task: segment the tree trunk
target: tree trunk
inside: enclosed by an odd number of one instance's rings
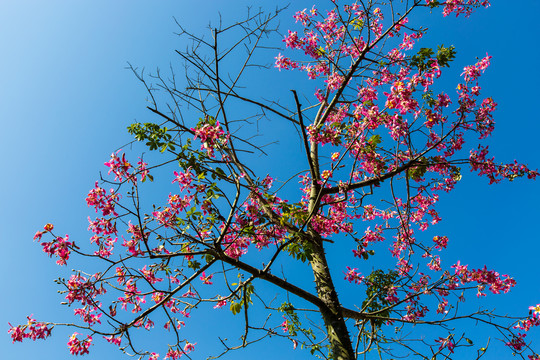
[[[335,289],[326,259],[320,236],[311,229],[310,233],[313,244],[313,249],[311,264],[314,276],[317,292],[320,299],[326,304],[325,308],[320,308],[321,313],[325,324],[330,344],[331,355],[334,360],[351,360],[355,359],[355,355],[347,327],[341,309],[337,293]]]

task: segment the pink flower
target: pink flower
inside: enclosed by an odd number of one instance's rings
[[[74,314],[77,315],[81,316],[82,320],[88,324],[91,325],[98,323],[101,324],[100,318],[102,314],[100,313],[94,313],[92,312],[99,311],[98,308],[94,307],[85,306],[84,308],[80,308],[74,309]]]
[[[171,182],[173,183],[177,182],[180,186],[181,191],[185,190],[187,188],[191,188],[191,184],[193,175],[191,171],[191,167],[188,167],[185,172],[181,172],[179,173],[176,171],[174,171],[175,179]]]
[[[288,321],[283,315],[284,320],[282,324],[280,325],[282,328],[283,332],[288,332],[289,330],[289,326]]]
[[[348,271],[343,273],[345,274],[345,279],[349,281],[349,282],[353,282],[357,284],[360,284],[363,280],[365,277],[359,275],[361,274],[356,272],[357,269],[355,268],[351,269],[348,265],[347,267]]]
[[[290,60],[289,58],[285,57],[280,53],[276,58],[275,56],[276,61],[275,62],[275,67],[279,69],[279,70],[283,69],[287,70],[297,68],[298,64],[295,62]]]
[[[227,300],[219,300],[215,306],[212,308],[217,309],[221,308],[227,304]]]
[[[104,216],[111,215],[118,216],[115,210],[115,206],[117,201],[119,200],[120,196],[111,189],[110,191],[110,195],[107,195],[107,192],[102,188],[98,186],[98,182],[96,182],[94,189],[91,189],[86,198],[87,206],[94,206],[96,211],[101,210],[103,215]]]
[[[441,350],[445,347],[447,347],[451,354],[452,352],[453,354],[454,350],[455,344],[452,342],[450,336],[446,338],[438,337],[440,338],[434,341],[441,343],[439,350]]]
[[[296,31],[294,32],[288,30],[288,36],[285,37],[283,41],[286,42],[286,47],[289,47],[293,49],[302,47],[303,43],[302,39],[299,39]]]
[[[530,306],[529,309],[532,313],[533,311],[533,315],[536,316],[540,315],[540,304],[535,305],[537,306]]]
[[[69,235],[65,235],[64,239],[63,237],[58,237],[54,240],[50,242],[42,242],[41,244],[43,247],[43,251],[49,255],[50,257],[55,256],[60,258],[55,262],[59,265],[66,265],[67,261],[69,258],[71,250],[74,246],[74,243],[69,241]]]
[[[141,176],[141,181],[144,182],[149,175],[149,171],[147,168],[148,164],[144,162],[143,161],[140,157],[138,163],[138,171]],[[150,180],[152,180],[152,178],[150,175]]]
[[[73,333],[69,340],[67,344],[72,355],[82,355],[87,354],[90,352],[88,350],[92,342],[92,338],[91,336],[87,336],[86,340],[80,341],[76,336],[80,334],[76,332],[74,333]]]
[[[206,276],[204,271],[203,271],[200,277],[200,280],[203,281],[203,284],[207,284],[210,285],[214,283],[210,281],[212,279],[213,275],[213,274]]]
[[[12,343],[18,342],[22,342],[22,341],[26,336],[25,332],[25,328],[20,325],[16,326],[17,327],[10,325],[12,324],[8,323],[11,328],[8,331],[8,333],[11,333]]]
[[[183,349],[184,351],[184,352],[188,353],[194,350],[195,348],[196,343],[191,344],[193,343],[186,342],[186,343]]]
[[[115,335],[112,335],[108,337],[104,336],[104,337],[106,340],[108,342],[116,345],[119,346],[121,345],[121,336],[115,337],[113,336]]]
[[[473,81],[480,77],[481,73],[485,71],[490,64],[490,59],[493,57],[486,54],[486,56],[474,65],[468,66],[465,67],[463,73],[460,75],[464,76],[465,81],[468,82]]]
[[[163,279],[161,278],[156,278],[155,275],[155,271],[149,270],[146,269],[146,265],[140,270],[146,280],[151,284],[155,284],[155,283],[163,281]]]
[[[514,335],[513,338],[509,342],[505,343],[506,345],[514,350],[519,352],[520,351],[526,346],[524,339],[527,335],[525,334],[518,333],[518,336]]]
[[[26,325],[13,326],[9,323],[10,328],[7,333],[11,333],[12,342],[21,342],[25,338],[30,338],[34,341],[38,339],[45,339],[51,335],[52,327],[50,329],[46,323],[38,322],[30,316],[27,316],[28,321]]]
[[[214,150],[220,146],[227,144],[228,140],[228,136],[221,127],[218,120],[215,125],[205,124],[199,127],[190,129],[195,133],[194,139],[198,138],[202,141],[201,150],[206,150],[209,157],[214,157]]]
[[[176,360],[180,358],[183,354],[181,351],[177,350],[169,349],[169,350],[166,355],[164,359],[169,359]]]
[[[328,78],[328,79],[324,81],[327,83],[327,88],[332,91],[339,89],[342,85],[344,81],[344,77],[340,75],[336,72],[333,72]]]
[[[446,248],[447,247],[448,239],[446,236],[435,236],[433,239],[433,240],[436,244],[435,248],[441,250]]]
[[[115,153],[111,154],[111,160],[103,164],[109,168],[108,175],[112,172],[115,176],[115,181],[122,181],[126,179],[133,181],[135,181],[135,177],[129,173],[129,169],[133,166],[126,160],[124,153],[120,159],[117,154],[122,150],[119,150]]]
[[[149,319],[148,318],[144,326],[145,328],[145,329],[149,330],[155,326],[153,325],[155,325],[153,321]]]

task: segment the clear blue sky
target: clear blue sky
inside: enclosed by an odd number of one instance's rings
[[[177,29],[172,17],[195,32],[202,32],[219,10],[229,19],[243,15],[246,4],[269,6],[279,1],[205,1],[204,5],[190,1],[104,1],[20,1],[3,1],[0,5],[0,43],[3,51],[0,60],[0,107],[2,170],[0,178],[0,238],[2,246],[0,288],[0,323],[6,330],[0,340],[0,359],[65,359],[69,356],[66,345],[69,330],[58,329],[50,340],[12,345],[7,332],[7,322],[22,323],[31,312],[40,320],[71,321],[71,310],[58,305],[62,299],[53,280],[76,265],[72,261],[62,273],[31,238],[47,222],[53,222],[61,233],[67,233],[78,242],[87,241],[87,216],[91,214],[83,201],[111,152],[130,140],[125,127],[135,121],[150,121],[152,116],[145,108],[145,91],[126,68],[127,62],[149,69],[164,68],[180,59],[173,52],[186,46],[174,33]],[[489,148],[502,161],[511,161],[515,158],[536,168],[540,167],[538,144],[540,117],[537,109],[540,78],[537,16],[540,12],[540,3],[535,0],[509,2],[494,0],[492,8],[478,11],[468,22],[438,17],[429,19],[430,30],[422,46],[441,44],[457,46],[458,57],[453,65],[456,75],[465,66],[488,53],[493,56],[492,65],[482,80],[483,88],[498,104],[496,129]],[[524,313],[529,305],[540,303],[540,292],[536,270],[540,237],[538,230],[540,183],[521,181],[488,186],[487,181],[467,173],[455,192],[441,201],[440,212],[444,220],[437,229],[450,236],[449,262],[459,259],[475,268],[486,264],[502,273],[509,273],[517,279],[519,285],[508,296],[488,296],[486,304],[495,306],[503,312]],[[122,359],[122,355],[109,345],[95,345],[87,359]],[[275,358],[275,347],[266,345],[246,353],[234,353],[229,358],[247,359],[257,353],[260,359]],[[284,343],[283,358],[308,358],[307,353],[294,352]],[[198,333],[214,325],[210,317],[192,325]],[[293,2],[289,12],[311,6],[309,1]],[[283,29],[293,21],[284,16]],[[285,81],[287,76],[281,73],[275,81]],[[510,358],[510,353],[503,353],[500,358]]]

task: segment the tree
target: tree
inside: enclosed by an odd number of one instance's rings
[[[479,77],[489,64],[489,56],[465,68],[456,99],[438,89],[435,82],[456,55],[454,47],[412,49],[426,31],[406,22],[415,12],[430,9],[466,15],[482,2],[470,1],[444,4],[415,1],[410,3],[376,4],[364,2],[337,7],[328,13],[314,9],[300,12],[295,16],[305,31],[287,33],[286,44],[298,53],[295,61],[279,53],[275,64],[279,69],[304,71],[321,89],[301,97],[299,88],[272,102],[250,95],[241,78],[257,62],[264,38],[272,33],[274,15],[252,14],[243,22],[214,29],[211,40],[184,33],[193,40],[193,47],[180,54],[188,63],[186,89],[177,87],[177,80],[156,74],[150,81],[143,73],[133,70],[148,91],[156,123],[132,124],[130,133],[167,158],[150,167],[141,159],[134,167],[122,153],[114,153],[106,164],[114,178],[97,185],[88,194],[87,204],[95,208],[99,218],[91,221],[93,250],[83,250],[66,236],[58,236],[50,224],[35,235],[46,251],[63,265],[73,253],[90,255],[104,264],[97,274],[75,273],[70,279],[58,281],[66,289],[68,305],[76,304],[89,336],[101,335],[130,352],[156,358],[132,341],[138,328],[151,328],[158,319],[176,334],[175,344],[169,346],[165,357],[176,358],[193,350],[194,345],[175,330],[189,314],[210,307],[227,307],[246,323],[237,345],[223,341],[225,351],[248,345],[259,337],[284,337],[320,356],[347,360],[376,349],[389,357],[407,352],[422,357],[451,356],[457,348],[473,346],[470,339],[445,329],[446,325],[466,319],[490,325],[499,330],[512,351],[531,353],[524,340],[525,331],[538,324],[538,307],[533,307],[531,315],[518,322],[485,310],[469,312],[460,305],[467,293],[507,292],[516,282],[487,268],[471,270],[459,263],[443,268],[438,252],[446,247],[448,239],[442,234],[427,238],[428,228],[441,219],[435,208],[439,193],[450,192],[461,178],[461,166],[468,166],[494,183],[519,177],[535,178],[538,173],[519,163],[498,164],[489,156],[486,147],[478,146],[493,130],[494,100],[480,97]],[[264,140],[252,139],[248,128],[266,116],[279,119],[298,132],[298,143],[305,153],[305,160],[289,172],[300,176],[300,193],[294,180],[265,174],[254,155],[265,154]],[[340,298],[335,286],[336,277],[324,253],[333,247],[344,248],[375,268],[363,277],[355,268],[348,267],[344,277],[363,294],[351,307],[342,305],[353,301]],[[150,209],[146,203],[143,183],[157,173],[167,182],[171,180],[163,170],[175,165],[173,181],[179,186],[163,206]],[[46,338],[54,324],[29,320],[27,324],[10,328],[13,340]],[[303,262],[313,270],[316,287],[287,280],[293,262]],[[80,339],[75,335],[68,342],[73,354],[87,353],[92,337]],[[436,336],[413,343],[416,326],[431,325]],[[276,301],[261,294],[260,283],[268,283],[284,292]],[[303,312],[317,311],[307,324]],[[133,312],[131,317],[116,308],[118,304]],[[260,318],[261,309],[278,316]],[[113,251],[118,240],[127,252]],[[164,106],[157,89],[169,97]],[[228,39],[240,39],[228,45]]]

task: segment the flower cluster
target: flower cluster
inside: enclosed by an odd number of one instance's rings
[[[199,138],[202,143],[201,150],[206,150],[209,157],[214,157],[214,151],[219,148],[226,145],[228,141],[228,135],[225,134],[225,132],[220,125],[218,120],[215,125],[208,124],[204,124],[196,128],[190,129],[195,133],[194,139]]]
[[[525,339],[527,333],[531,328],[540,326],[540,303],[535,306],[529,306],[529,317],[525,319],[519,321],[513,328],[523,331],[513,335],[511,340],[505,343],[508,346],[518,352],[522,351],[526,346]],[[534,354],[529,356],[530,360],[538,359],[538,354]]]
[[[458,260],[458,263],[452,266],[455,270],[455,274],[462,284],[474,282],[478,282],[478,291],[477,296],[485,296],[484,290],[486,286],[489,286],[489,290],[494,294],[505,293],[509,292],[511,288],[516,285],[516,281],[507,275],[500,275],[499,273],[492,270],[488,270],[486,266],[482,269],[468,270],[466,265],[461,265]]]
[[[39,231],[34,235],[34,239],[40,242],[43,247],[43,251],[51,257],[54,256],[60,258],[55,262],[59,265],[66,265],[68,259],[69,259],[72,249],[76,247],[74,243],[69,241],[69,235],[66,234],[65,237],[55,236],[52,232],[54,226],[49,223],[44,226],[44,231]],[[51,242],[42,241],[43,235],[47,233],[51,234],[54,238]]]
[[[471,15],[474,8],[479,6],[488,7],[490,6],[490,2],[487,0],[446,0],[441,2],[444,5],[443,14],[445,17],[455,12],[456,17],[463,14],[467,17]],[[426,0],[428,5],[436,1],[434,0]]]
[[[489,151],[487,146],[485,147],[479,146],[477,150],[471,150],[470,157],[471,171],[477,171],[480,176],[485,176],[490,180],[490,184],[501,182],[504,179],[514,180],[516,178],[525,176],[529,179],[534,179],[540,174],[535,170],[530,170],[525,164],[519,164],[516,160],[514,163],[504,164],[495,164],[494,157],[488,158]]]
[[[86,339],[82,340],[82,341],[78,339],[77,335],[81,335],[80,334],[76,332],[74,333],[73,333],[69,340],[67,344],[70,352],[73,355],[81,355],[88,354],[90,350],[88,350],[91,345],[93,340],[91,336],[87,335]]]
[[[111,171],[115,176],[115,181],[119,181],[121,182],[125,180],[132,180],[134,176],[128,172],[133,166],[127,161],[124,152],[120,158],[117,154],[122,150],[118,150],[116,153],[112,153],[109,161],[103,164],[109,168],[108,174],[111,174]]]
[[[23,339],[28,338],[34,340],[41,339],[45,339],[51,335],[52,328],[47,323],[37,322],[31,315],[27,317],[28,321],[27,324],[23,325],[13,326],[9,324],[10,328],[7,332],[11,334],[12,342],[22,342]]]
[[[365,277],[360,275],[361,274],[356,271],[359,269],[355,268],[350,268],[348,265],[347,268],[348,272],[344,272],[345,276],[345,280],[359,284],[363,281]]]
[[[100,277],[98,273],[89,278],[84,277],[79,274],[73,274],[70,278],[65,284],[67,288],[68,292],[65,298],[70,305],[74,302],[79,302],[83,305],[94,305],[95,303],[94,299],[99,295],[103,294],[106,292],[105,288],[94,286]]]
[[[101,324],[100,318],[102,315],[99,308],[94,306],[86,305],[88,306],[86,306],[82,308],[74,309],[74,313],[75,315],[79,315],[83,321],[89,325],[100,324]]]
[[[180,172],[174,171],[175,179],[171,182],[173,183],[177,182],[179,184],[181,192],[187,189],[189,193],[189,189],[194,188],[191,184],[193,180],[193,175],[191,167],[190,167],[184,172]]]
[[[169,195],[168,204],[170,205],[161,211],[154,211],[152,214],[158,222],[166,227],[173,228],[176,226],[176,220],[179,213],[185,210],[191,203],[194,198],[193,194],[192,196],[185,195],[183,198],[176,194],[174,195]]]
[[[129,240],[124,239],[122,246],[126,247],[128,252],[133,256],[144,255],[144,252],[140,248],[140,243],[143,239],[147,238],[148,234],[142,231],[139,225],[134,225],[129,221],[128,226],[127,233],[132,234]]]
[[[214,283],[211,280],[213,276],[213,274],[211,274],[207,276],[204,271],[203,271],[200,277],[200,279],[203,283],[204,284],[211,285]]]
[[[436,340],[435,341],[441,344],[439,348],[439,351],[444,350],[442,349],[447,348],[448,349],[450,353],[454,353],[454,350],[455,344],[453,341],[452,336],[447,336],[449,337],[445,338],[440,337]]]
[[[59,237],[61,236],[56,237],[53,241],[49,242],[40,242],[43,247],[43,251],[51,257],[54,256],[60,258],[55,262],[59,265],[66,265],[67,261],[70,257],[71,249],[74,245],[74,243],[69,241],[69,235],[66,234],[65,237]]]
[[[93,189],[91,189],[86,198],[87,205],[95,207],[96,213],[101,210],[103,216],[113,215],[114,216],[118,216],[118,214],[115,210],[116,204],[120,198],[119,194],[115,193],[111,188],[109,195],[105,190],[99,186],[97,180]]]

